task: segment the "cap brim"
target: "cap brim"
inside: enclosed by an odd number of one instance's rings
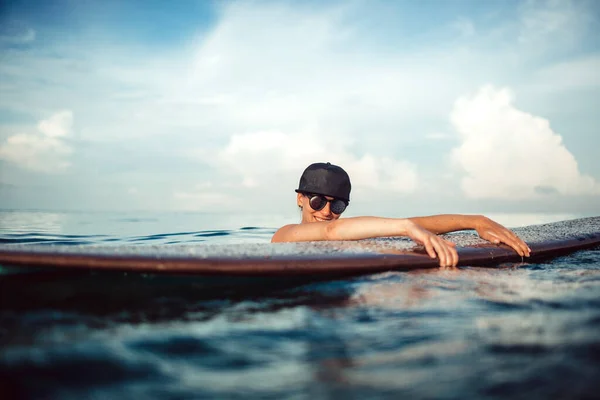
[[[307,193],[325,196],[333,197],[341,200],[349,204],[349,202],[350,200],[345,198],[333,196],[329,195],[330,194],[321,193],[317,191],[304,191],[299,189],[295,189],[295,192],[298,193],[303,194],[307,194]]]

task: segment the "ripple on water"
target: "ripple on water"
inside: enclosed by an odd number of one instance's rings
[[[72,395],[111,385],[143,383],[150,381],[159,381],[167,383],[171,380],[169,376],[161,372],[159,364],[150,360],[143,360],[130,357],[116,346],[106,343],[85,342],[68,345],[64,345],[49,349],[24,348],[15,348],[3,351],[1,355],[0,376],[4,381],[12,383],[12,390],[30,397],[46,396],[50,393],[60,393],[64,391]],[[29,377],[35,377],[35,385],[30,385]]]
[[[53,278],[41,274],[38,279],[4,276],[0,313],[0,390],[32,398],[195,398],[441,398],[594,398],[600,389],[600,340],[600,251],[587,250],[549,262],[517,268],[465,268],[458,271],[437,270],[389,273],[317,283],[284,284],[280,281],[266,282],[251,291],[249,282],[237,283],[236,290],[212,289],[191,276],[178,279],[101,274]],[[34,231],[16,236],[2,235],[1,240],[40,240],[44,242],[138,244],[192,243],[196,241],[241,240],[257,237],[267,243],[273,230],[249,226],[239,230],[179,231],[149,235],[65,235]]]

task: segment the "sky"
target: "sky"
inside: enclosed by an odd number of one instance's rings
[[[275,220],[299,219],[294,192],[303,169],[311,163],[329,161],[349,171],[353,187],[348,215],[375,215],[395,217],[444,213],[550,213],[600,215],[600,71],[600,3],[594,0],[496,1],[211,1],[4,1],[0,13],[0,208],[18,210],[186,211],[269,214]]]

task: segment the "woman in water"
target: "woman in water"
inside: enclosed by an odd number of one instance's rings
[[[457,266],[458,255],[454,244],[436,235],[463,230],[476,230],[480,237],[495,244],[503,243],[511,247],[522,257],[531,255],[529,247],[510,230],[484,216],[478,215],[439,215],[401,219],[397,218],[358,217],[339,219],[349,203],[351,186],[349,176],[341,167],[327,163],[315,163],[307,167],[301,177],[297,193],[297,203],[302,212],[301,224],[292,224],[281,227],[273,236],[272,242],[288,242],[338,240],[355,240],[379,237],[406,236],[423,245],[431,258],[439,257],[440,267]]]

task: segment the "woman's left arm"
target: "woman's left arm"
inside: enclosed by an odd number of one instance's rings
[[[438,215],[422,217],[414,217],[409,219],[426,229],[434,233],[439,234],[463,230],[476,230],[480,237],[495,244],[504,243],[514,249],[520,256],[530,256],[530,249],[526,244],[510,230],[490,219],[482,215],[472,215],[447,214],[443,215]]]

